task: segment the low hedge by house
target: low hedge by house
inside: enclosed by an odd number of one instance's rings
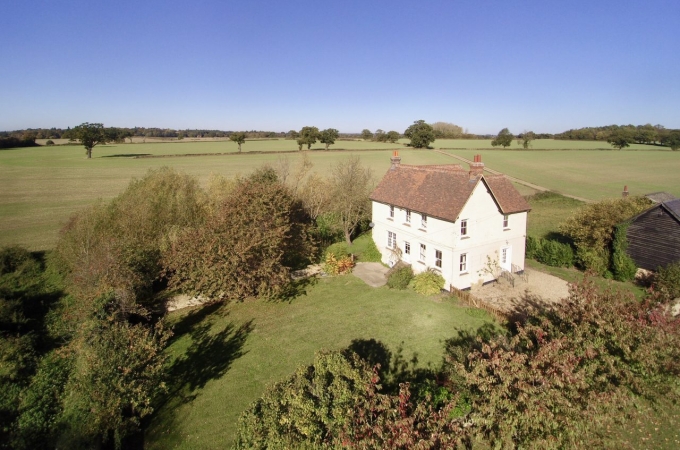
[[[555,267],[571,267],[574,263],[574,252],[571,245],[548,239],[536,238],[529,236],[526,241],[526,256],[544,264]]]

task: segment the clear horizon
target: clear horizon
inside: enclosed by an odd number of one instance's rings
[[[680,129],[679,61],[675,57],[680,50],[680,2],[664,0],[542,2],[536,1],[495,1],[357,2],[266,1],[234,2],[168,0],[95,2],[81,0],[44,2],[29,0],[6,5],[0,28],[5,63],[0,70],[0,130],[73,127],[83,122],[101,122],[106,126],[193,129],[287,131],[309,125],[358,134],[363,128],[403,131],[416,120],[452,122],[475,134],[495,134],[506,126],[515,135],[527,130],[554,134],[578,127],[653,123]]]

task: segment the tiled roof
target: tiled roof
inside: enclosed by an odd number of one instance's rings
[[[408,209],[452,222],[455,222],[478,182],[485,182],[503,215],[531,210],[530,206],[505,176],[499,175],[471,177],[468,171],[457,165],[423,166],[412,166],[400,164],[388,171],[370,196],[371,200]]]

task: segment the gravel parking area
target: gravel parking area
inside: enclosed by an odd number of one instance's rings
[[[472,288],[471,294],[502,311],[509,313],[520,313],[534,308],[543,309],[569,296],[568,283],[560,278],[538,271],[525,269],[528,281],[524,281],[516,275],[514,288],[508,280],[502,279],[498,282]]]

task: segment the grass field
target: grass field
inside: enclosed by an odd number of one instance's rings
[[[92,160],[86,160],[81,146],[61,146],[0,150],[0,245],[21,244],[33,250],[50,249],[57,241],[58,231],[72,213],[100,198],[109,199],[121,192],[133,177],[142,177],[149,168],[169,166],[198,177],[204,184],[211,173],[229,176],[247,173],[264,164],[278,165],[280,158],[287,158],[293,167],[300,156],[293,140],[259,140],[245,142],[242,154],[237,154],[237,145],[231,141],[165,142],[108,145],[95,147]],[[625,183],[633,194],[664,190],[680,196],[680,183],[676,181],[680,158],[680,152],[666,151],[659,147],[636,145],[633,150],[621,151],[592,150],[603,146],[601,142],[585,142],[540,140],[535,142],[533,151],[490,149],[490,140],[439,140],[433,145],[438,148],[467,148],[467,150],[446,150],[451,153],[470,159],[479,152],[488,167],[554,190],[591,199],[618,197]],[[318,151],[324,146],[317,144],[309,154],[317,172],[327,173],[333,164],[351,154],[360,155],[364,164],[372,168],[378,178],[388,169],[390,150],[398,148],[404,164],[452,164],[460,161],[431,151],[409,149],[403,146],[405,139],[398,144],[385,144],[357,141],[338,141],[331,149],[346,149],[346,151]],[[532,194],[534,190],[519,186],[522,195]],[[155,158],[131,158],[132,155],[168,156]],[[578,151],[555,150],[568,146]]]
[[[594,200],[620,196],[625,184],[633,196],[659,191],[666,191],[680,198],[680,184],[677,179],[680,168],[680,152],[653,150],[659,147],[654,147],[648,151],[609,151],[587,150],[572,151],[562,150],[543,151],[503,150],[452,150],[448,152],[471,160],[474,154],[481,154],[484,162],[487,166],[517,178],[563,193]]]
[[[558,231],[558,227],[574,214],[574,211],[583,206],[584,202],[569,198],[550,192],[546,192],[537,194],[529,198],[529,203],[532,209],[529,214],[529,218],[527,226],[527,235],[539,238],[554,238],[553,234]]]
[[[422,296],[412,291],[396,291],[385,288],[371,288],[352,275],[319,279],[316,283],[305,287],[305,292],[288,302],[278,303],[258,300],[227,306],[180,312],[172,316],[171,321],[175,326],[175,335],[169,349],[173,359],[171,373],[175,382],[168,400],[157,412],[147,428],[144,448],[155,449],[176,448],[189,449],[227,448],[233,439],[239,414],[262,394],[266,386],[289,376],[299,365],[311,363],[314,353],[320,349],[342,349],[350,345],[353,340],[375,340],[386,346],[393,355],[392,364],[399,353],[400,359],[420,368],[437,368],[441,364],[445,340],[455,336],[461,330],[473,330],[489,321],[479,311],[457,306],[450,298],[435,299]]]

